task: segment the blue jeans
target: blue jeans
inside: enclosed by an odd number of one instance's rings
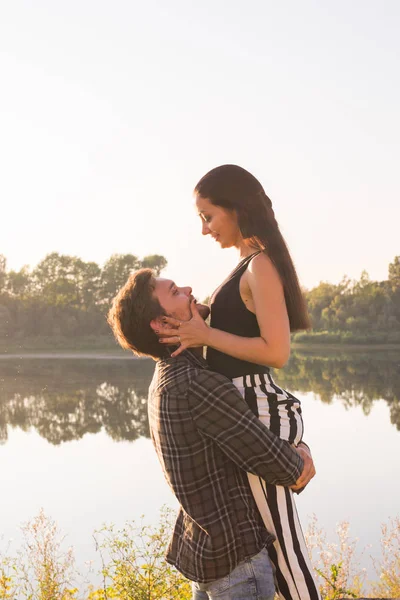
[[[273,568],[267,551],[265,548],[256,555],[242,562],[230,573],[226,576],[208,583],[199,583],[193,582],[193,600],[273,600],[275,591]]]

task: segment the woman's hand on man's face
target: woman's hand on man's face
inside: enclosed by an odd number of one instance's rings
[[[197,308],[195,299],[190,303],[192,318],[188,321],[180,321],[174,318],[165,316],[162,319],[167,326],[160,331],[159,341],[164,344],[175,345],[180,344],[177,350],[172,353],[173,357],[177,356],[184,350],[188,348],[207,345],[209,328],[200,314]]]

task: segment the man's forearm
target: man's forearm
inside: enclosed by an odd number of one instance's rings
[[[192,413],[197,427],[206,435],[212,438],[228,456],[240,467],[245,470],[261,477],[270,483],[287,486],[293,485],[299,477],[303,469],[303,460],[287,442],[281,440],[266,427],[249,409],[238,391],[226,379],[213,377],[214,381],[210,382],[204,376],[200,377],[191,387]]]

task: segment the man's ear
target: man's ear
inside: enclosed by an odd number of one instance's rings
[[[156,317],[158,318],[154,319],[150,322],[150,326],[151,328],[156,334],[162,330],[165,325],[163,322],[161,317]]]

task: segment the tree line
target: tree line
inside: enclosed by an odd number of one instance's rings
[[[396,256],[388,269],[388,279],[383,281],[372,281],[364,270],[359,280],[354,280],[344,277],[340,283],[335,285],[327,282],[322,282],[314,288],[305,292],[305,296],[312,323],[312,333],[298,332],[294,337],[294,341],[299,342],[315,341],[326,342],[347,342],[400,343],[400,256]]]
[[[113,254],[101,267],[95,262],[86,262],[75,256],[64,255],[54,252],[47,255],[34,269],[24,266],[18,271],[8,270],[6,258],[0,254],[0,338],[11,340],[21,340],[28,338],[42,336],[54,337],[58,336],[73,337],[111,335],[105,317],[112,299],[116,293],[125,282],[132,271],[145,267],[153,268],[157,275],[167,266],[167,260],[162,255],[150,255],[140,259],[132,254]]]
[[[167,264],[166,258],[160,255],[150,255],[140,259],[132,254],[114,254],[101,266],[94,262],[86,262],[77,257],[54,252],[49,254],[32,270],[26,265],[18,271],[8,270],[5,257],[0,254],[0,341],[16,342],[41,337],[79,339],[89,336],[96,338],[106,335],[111,342],[111,334],[105,318],[112,299],[117,291],[125,282],[132,271],[142,267],[151,267],[158,276]],[[312,332],[299,332],[293,336],[294,342],[357,342],[400,343],[400,256],[396,256],[388,268],[388,279],[383,281],[372,281],[365,270],[358,281],[345,277],[337,284],[322,282],[311,290],[306,290],[305,295],[312,324]]]

